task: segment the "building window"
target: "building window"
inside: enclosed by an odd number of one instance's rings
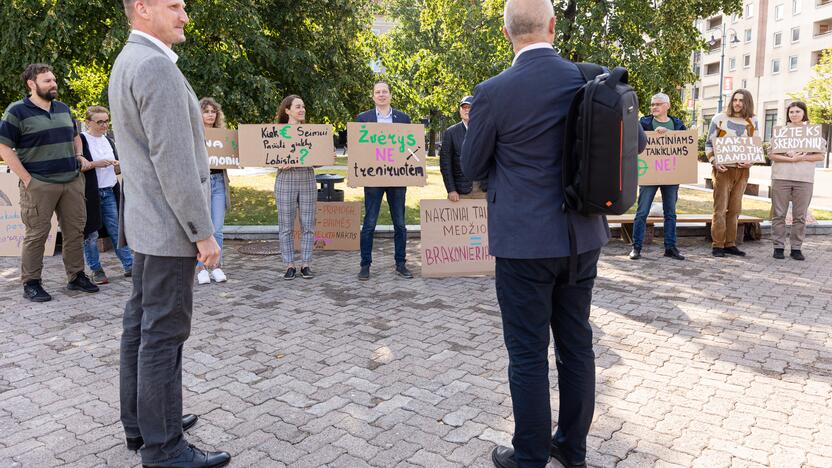
[[[736,24],[738,20],[738,16],[736,13],[731,15],[731,22],[732,24]]]
[[[793,15],[797,15],[801,13],[802,7],[802,0],[792,0],[792,9]]]
[[[791,42],[794,43],[799,41],[800,39],[800,29],[799,27],[795,27],[791,29]]]
[[[704,116],[703,114],[703,119],[704,129],[708,129],[710,125],[710,123],[714,116],[714,114],[705,114]]]
[[[736,60],[734,57],[730,57],[732,58],[729,58],[729,63],[728,67],[729,71],[735,71],[736,67]]]
[[[746,44],[747,43],[751,42],[752,38],[752,30],[749,28],[750,29],[746,29],[744,34],[745,40]]]
[[[745,54],[743,57],[743,67],[746,68],[750,68],[751,62],[751,55],[749,54]]]
[[[798,55],[794,55],[789,57],[789,71],[796,71],[798,67]]]
[[[694,100],[699,99],[699,88],[694,86],[692,94]]]
[[[741,88],[743,89],[747,89],[747,79],[742,79],[741,82]]]
[[[715,63],[706,64],[705,67],[705,76],[707,76],[714,75],[719,73],[719,62],[713,62]]]
[[[777,109],[770,109],[765,111],[764,137],[764,141],[768,141],[771,139],[772,131],[777,121],[777,116],[778,112]]]
[[[775,5],[774,12],[775,20],[778,21],[782,20],[784,16],[784,5],[782,4],[777,4],[779,5]]]
[[[748,3],[744,5],[743,18],[751,18],[753,14],[753,5],[752,3]]]
[[[772,74],[776,74],[780,72],[780,59],[772,59],[771,64],[771,72]]]
[[[782,32],[775,32],[773,36],[773,46],[776,47],[780,47],[782,43]]]

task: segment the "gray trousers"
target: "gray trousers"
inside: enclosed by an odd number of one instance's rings
[[[189,257],[164,257],[147,255],[135,252],[133,268],[133,292],[124,310],[120,360],[120,388],[121,420],[127,437],[143,436],[145,446],[141,449],[142,463],[158,463],[180,455],[188,446],[182,431],[182,356],[183,344],[190,335],[193,299],[193,287],[196,259]]]
[[[283,261],[287,266],[294,263],[294,232],[295,222],[299,211],[300,225],[300,244],[301,258],[304,265],[310,265],[314,244],[316,216],[317,188],[313,168],[293,168],[279,171],[275,184],[275,197],[278,214],[279,236]]]
[[[772,210],[772,236],[774,248],[785,248],[786,226],[785,222],[790,200],[792,204],[792,220],[790,239],[790,250],[800,250],[805,236],[806,217],[813,193],[813,183],[774,179],[771,186]]]

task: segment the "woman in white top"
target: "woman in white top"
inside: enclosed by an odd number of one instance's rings
[[[114,143],[106,134],[109,128],[110,116],[107,108],[100,106],[92,106],[87,110],[85,122],[86,129],[81,135],[84,157],[92,163],[87,175],[87,185],[85,194],[87,199],[87,226],[85,230],[84,252],[87,263],[92,271],[95,284],[105,284],[109,282],[100,262],[97,242],[99,228],[103,226],[111,239],[116,254],[123,266],[126,277],[130,277],[132,273],[133,256],[128,246],[118,248],[119,222],[119,186],[115,170],[118,166]]]
[[[790,238],[790,257],[795,260],[806,260],[801,250],[805,234],[805,221],[812,195],[815,169],[816,163],[824,158],[823,153],[807,153],[790,151],[784,154],[771,154],[772,166],[772,184],[771,188],[772,208],[772,237],[774,250],[773,257],[777,259],[784,259],[785,239],[785,220],[790,201],[792,205],[792,224]],[[787,106],[787,126],[808,126],[809,120],[806,104],[797,100]]]

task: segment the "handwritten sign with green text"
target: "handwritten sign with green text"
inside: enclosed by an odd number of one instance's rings
[[[426,170],[425,131],[422,124],[348,123],[348,152],[347,179],[349,187],[383,187],[422,186],[426,185]]]
[[[205,141],[209,157],[209,166],[213,169],[218,169],[239,168],[240,164],[238,148],[237,131],[218,128],[209,128],[205,130]]]
[[[447,200],[429,200],[425,199],[420,201],[422,277],[431,277],[493,275],[495,271],[495,259],[488,254],[487,203],[486,199],[464,199],[454,202]]]
[[[256,125],[240,125],[238,129],[238,135],[240,147],[240,162],[243,167],[275,167],[280,166],[303,167],[310,167],[334,164],[335,152],[331,125],[325,124],[260,124]]]
[[[639,185],[670,185],[691,183],[695,184],[697,180],[698,139],[696,130],[683,130],[681,131],[670,131],[660,134],[654,131],[645,132],[648,140],[648,144],[643,153],[639,155],[638,165]]]

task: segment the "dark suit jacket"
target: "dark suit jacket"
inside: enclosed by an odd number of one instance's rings
[[[359,114],[356,118],[356,122],[377,122],[376,108],[374,108]],[[394,108],[392,110],[393,123],[411,123],[411,119],[408,115]]]
[[[504,258],[527,259],[566,257],[570,255],[567,216],[563,211],[562,162],[566,116],[573,96],[585,82],[576,65],[562,58],[550,49],[533,49],[520,55],[513,66],[476,87],[471,110],[468,132],[462,149],[462,165],[464,173],[473,180],[488,178],[488,213],[489,247],[491,255]],[[605,216],[583,216],[572,212],[578,254],[603,247],[609,239],[609,231]]]
[[[463,172],[460,160],[462,148],[467,131],[462,121],[447,128],[442,137],[442,145],[440,151],[440,168],[445,186],[448,193],[457,192],[460,194],[467,194],[471,192],[473,188],[473,183]],[[481,190],[487,191],[487,183],[482,179],[479,183]]]

